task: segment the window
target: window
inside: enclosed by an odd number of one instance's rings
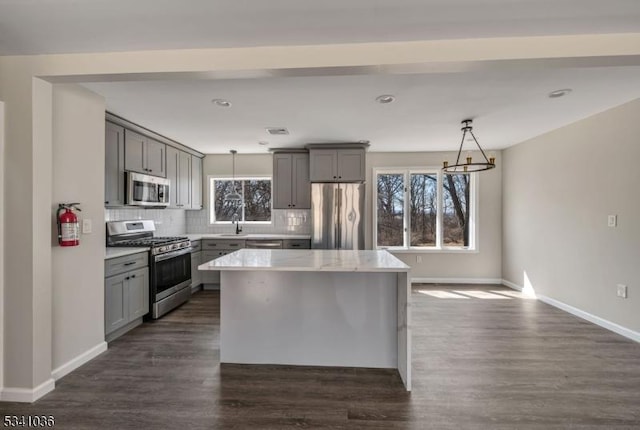
[[[210,223],[230,223],[236,214],[239,221],[245,223],[271,223],[271,178],[235,178],[235,191],[233,188],[233,180],[226,178],[210,178]],[[223,197],[233,191],[236,192],[242,196],[242,202],[225,201]]]
[[[467,174],[445,174],[438,170],[429,171],[415,170],[375,170],[376,191],[374,216],[376,248],[415,249],[475,249],[473,229],[474,214],[473,203],[474,176]]]

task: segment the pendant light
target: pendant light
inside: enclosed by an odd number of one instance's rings
[[[236,192],[235,183],[235,156],[238,152],[235,150],[229,150],[232,155],[232,191],[224,196],[224,201],[233,202],[242,202],[242,196]]]
[[[442,170],[447,173],[462,173],[483,171],[495,168],[495,157],[488,158],[478,142],[472,130],[472,119],[467,119],[462,121],[462,127],[461,129],[463,133],[455,165],[449,165],[448,161],[444,161]],[[467,133],[471,136],[481,153],[484,161],[477,162],[473,162],[470,154],[465,157],[466,162],[461,163],[460,160],[463,147]]]

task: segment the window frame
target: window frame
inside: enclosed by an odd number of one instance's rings
[[[271,187],[271,192],[273,193],[273,178],[271,176],[263,175],[247,175],[234,177],[226,175],[208,175],[207,177],[209,192],[208,191],[209,209],[209,218],[208,216],[209,225],[231,225],[233,221],[219,221],[215,219],[215,192],[214,181],[218,180],[227,181],[235,180],[237,182],[252,180],[269,180]],[[273,194],[270,200],[270,204],[271,221],[245,221],[245,205],[243,199],[242,211],[242,215],[239,222],[243,224],[254,225],[271,225],[274,223],[273,202]],[[242,188],[242,195],[244,200],[244,185]]]
[[[469,194],[470,203],[469,224],[469,247],[455,246],[444,246],[443,241],[443,223],[444,175],[440,167],[400,167],[392,168],[383,167],[372,169],[372,199],[373,249],[386,250],[402,253],[475,253],[479,252],[477,229],[478,215],[478,173],[469,173],[471,190]],[[404,202],[403,209],[403,246],[379,246],[377,241],[378,235],[378,201],[377,180],[379,174],[402,174],[405,185],[403,195]],[[411,215],[410,182],[412,174],[425,174],[437,176],[436,196],[437,202],[436,225],[436,244],[432,246],[411,246]]]

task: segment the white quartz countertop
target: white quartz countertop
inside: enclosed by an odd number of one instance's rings
[[[409,266],[385,250],[285,250],[242,249],[205,263],[199,266],[198,270],[243,271],[315,271],[350,272],[406,272],[410,270]]]
[[[192,241],[204,239],[237,239],[241,240],[262,239],[311,239],[310,235],[298,235],[282,233],[278,234],[272,234],[252,233],[236,235],[232,233],[227,234],[227,233],[222,234],[218,233],[213,233],[211,234],[186,234],[187,237]]]
[[[146,247],[106,247],[105,256],[105,260],[108,259],[130,255],[142,252],[148,252],[150,248]]]

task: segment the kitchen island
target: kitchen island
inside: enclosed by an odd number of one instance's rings
[[[409,266],[385,251],[313,250],[281,250],[243,249],[199,265],[199,270],[221,270],[221,329],[220,354],[222,363],[309,365],[378,368],[396,368],[407,390],[411,390],[411,351]]]

